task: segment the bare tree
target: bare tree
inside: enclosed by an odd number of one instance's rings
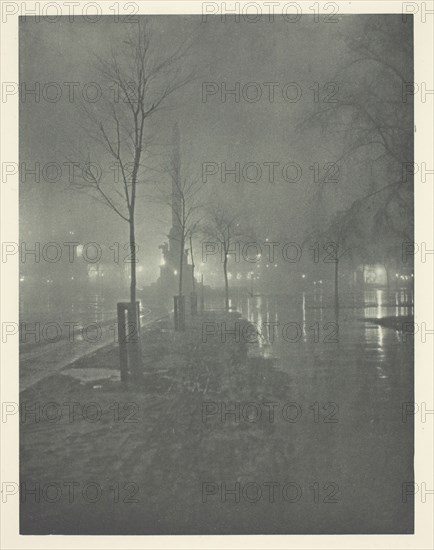
[[[319,103],[317,109],[302,121],[301,128],[319,127],[334,147],[341,150],[335,163],[342,175],[335,195],[325,176],[312,198],[316,203],[316,219],[312,220],[316,233],[333,242],[336,249],[335,260],[335,306],[339,307],[339,265],[343,254],[359,258],[362,262],[383,263],[389,280],[389,271],[399,253],[396,243],[400,239],[413,240],[413,185],[411,169],[408,174],[402,171],[413,162],[413,98],[403,96],[407,84],[413,82],[412,37],[410,22],[405,23],[398,17],[387,20],[386,26],[379,16],[364,16],[364,25],[351,31],[346,40],[348,50],[341,68],[333,77],[336,96],[332,101]],[[327,214],[336,200],[344,209],[331,216]],[[329,207],[324,203],[329,199]]]
[[[89,192],[128,224],[131,267],[130,302],[136,303],[136,270],[137,256],[136,233],[136,209],[139,184],[150,180],[146,162],[154,138],[150,118],[165,106],[173,93],[191,81],[193,77],[193,72],[185,68],[185,55],[193,42],[186,40],[174,51],[162,58],[155,46],[149,19],[144,17],[140,19],[117,50],[113,49],[107,58],[98,58],[98,69],[110,96],[97,104],[82,105],[89,128],[86,138],[90,138],[90,144],[87,148],[83,182],[74,185],[81,191]],[[92,162],[93,158],[102,159],[103,170],[95,169],[96,164]],[[102,145],[102,153],[98,154],[96,148]]]
[[[189,247],[191,262],[192,271],[191,269],[192,278],[192,291],[195,292],[195,283],[196,285],[195,276],[195,264],[194,257],[193,238],[201,232],[200,224],[202,219],[198,219],[195,223],[193,223],[189,231],[188,237],[189,239]]]
[[[358,198],[350,197],[352,211],[366,203],[376,208],[379,217],[387,218],[389,226],[399,233],[404,231],[410,241],[413,230],[413,191],[412,170],[404,171],[413,162],[413,103],[411,94],[405,95],[407,88],[413,80],[412,36],[410,19],[406,23],[399,17],[387,20],[386,26],[379,16],[368,16],[364,16],[364,25],[359,28],[352,28],[346,40],[348,51],[341,68],[332,78],[335,94],[325,102],[317,103],[317,109],[303,120],[299,128],[320,127],[331,143],[341,150],[335,162],[342,175],[346,172],[359,189]],[[327,180],[326,175],[320,182],[319,191],[316,195],[317,201],[323,201]],[[346,182],[341,180],[337,191],[341,201]],[[328,197],[331,201],[336,200],[328,186]]]
[[[360,261],[362,265],[378,263],[384,266],[386,273],[388,292],[390,287],[390,271],[401,251],[402,238],[403,234],[395,231],[392,226],[388,225],[388,219],[382,209],[377,210],[375,193],[370,198],[364,197],[354,201],[349,208],[336,212],[332,217],[327,226],[315,229],[305,240],[315,240],[327,254],[327,263],[334,263],[334,303],[336,311],[340,305],[339,290],[340,267],[342,258]]]
[[[223,205],[221,201],[216,201],[207,208],[206,220],[203,227],[203,232],[210,238],[221,246],[223,271],[225,288],[225,310],[229,311],[229,289],[228,266],[228,260],[231,246],[241,239],[246,233],[242,227],[239,213],[228,207]]]

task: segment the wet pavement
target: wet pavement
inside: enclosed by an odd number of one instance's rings
[[[274,358],[275,366],[287,374],[290,381],[288,401],[297,404],[291,407],[291,414],[296,421],[291,425],[291,433],[287,451],[292,458],[291,473],[297,479],[304,479],[310,471],[310,477],[337,481],[350,514],[345,532],[370,531],[381,532],[381,523],[386,532],[393,532],[392,524],[411,531],[412,513],[409,502],[403,502],[402,490],[413,478],[413,423],[406,404],[414,402],[414,338],[408,322],[413,313],[412,306],[384,305],[383,291],[375,292],[378,304],[365,307],[342,308],[337,319],[333,307],[309,307],[309,302],[304,295],[301,304],[280,298],[255,297],[241,304],[240,310],[256,327],[265,326],[258,340],[258,348],[265,357]],[[391,328],[383,327],[375,321],[389,317]],[[270,339],[271,324],[277,323]]]
[[[381,291],[365,307],[342,308],[337,319],[333,308],[304,295],[297,299],[258,296],[237,300],[241,316],[223,317],[209,313],[184,335],[173,333],[170,321],[144,333],[145,377],[142,385],[122,390],[116,378],[117,351],[108,348],[62,371],[62,375],[49,376],[24,393],[26,400],[88,403],[97,402],[105,412],[100,422],[26,423],[21,429],[22,479],[45,484],[74,479],[78,484],[99,483],[106,489],[100,501],[57,505],[29,502],[22,509],[22,529],[28,533],[73,533],[79,520],[85,533],[173,534],[228,533],[407,533],[413,532],[413,503],[404,490],[413,479],[413,416],[404,414],[406,403],[413,402],[413,337],[401,329],[413,313],[410,305],[385,305]],[[137,423],[114,422],[113,403],[134,406]],[[396,318],[390,329],[378,323],[378,319]],[[104,378],[108,367],[113,378],[98,383],[98,368]],[[50,452],[43,467],[38,455],[43,449]],[[121,501],[114,501],[115,488],[121,486]],[[141,498],[129,500],[137,488]],[[253,324],[247,330],[243,317]]]
[[[32,313],[32,320],[20,318],[20,346],[19,350],[20,372],[20,393],[36,383],[53,374],[65,368],[73,362],[79,359],[93,354],[102,348],[113,345],[117,342],[117,329],[116,308],[110,303],[102,302],[97,299],[88,303],[82,304],[73,304],[63,310],[50,307],[36,315]],[[143,328],[165,316],[161,310],[153,310],[143,305],[141,312],[141,321]]]

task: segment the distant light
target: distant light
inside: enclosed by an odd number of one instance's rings
[[[20,278],[20,282],[23,282],[25,279],[25,277],[23,276],[21,277]]]
[[[378,307],[382,307],[382,295],[381,290],[377,290],[376,293]]]
[[[278,265],[279,264],[274,264],[274,267],[277,267]]]
[[[74,277],[72,275],[71,280],[74,280]]]
[[[396,277],[399,277],[399,275],[400,274],[396,273]]]
[[[314,281],[313,284],[316,285],[316,281]]]
[[[302,278],[304,279],[305,278],[305,274],[302,274]]]
[[[321,280],[318,282],[321,284],[324,282]]]
[[[178,272],[177,270],[174,270],[174,274],[175,276],[179,273]]]
[[[268,240],[270,239],[266,238],[266,242],[270,241]]]
[[[415,275],[411,274],[411,278],[412,277]]]
[[[262,254],[260,253],[256,255],[258,256],[256,257],[261,258],[262,256]]]

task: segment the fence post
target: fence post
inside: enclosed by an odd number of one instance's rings
[[[140,332],[140,305],[137,300],[134,304],[127,302],[119,302],[117,305],[118,329],[120,357],[120,362],[121,382],[127,382],[129,372],[136,381],[139,377],[142,370]]]
[[[126,332],[125,303],[121,302],[117,304],[117,310],[118,332],[119,349],[120,363],[120,372],[121,382],[125,383],[128,378],[128,362],[126,342]]]

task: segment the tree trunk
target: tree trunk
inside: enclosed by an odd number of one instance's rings
[[[135,306],[136,298],[136,260],[137,262],[136,254],[135,231],[135,211],[136,193],[137,177],[140,164],[143,129],[144,118],[142,119],[142,123],[140,131],[140,147],[136,146],[134,162],[131,181],[132,181],[131,192],[131,196],[129,210],[130,240],[131,256],[131,275],[130,298],[131,303]],[[135,119],[136,135],[138,126],[137,119]]]
[[[226,311],[229,311],[229,286],[228,282],[227,265],[227,255],[225,251],[225,257],[223,265],[224,274],[225,282],[225,307]]]
[[[179,296],[182,296],[183,286],[183,269],[184,251],[185,239],[183,235],[181,237],[180,258],[179,282]]]
[[[129,348],[128,353],[130,368],[133,378],[138,380],[142,366],[141,352],[140,333],[140,311],[136,305],[136,263],[137,259],[136,254],[134,212],[133,207],[130,211],[130,221],[129,223],[130,235],[129,239],[131,252],[131,260],[130,305],[129,313],[127,315],[128,337],[132,339],[128,346]]]
[[[194,273],[195,267],[194,260],[192,243],[192,239],[191,234],[189,238],[190,246],[190,251],[192,266],[192,291],[195,292],[195,278]]]
[[[135,233],[135,227],[134,218],[135,217],[131,216],[129,224],[130,234],[129,238],[131,254],[131,270],[130,293],[130,302],[135,305],[136,299],[136,256]]]

